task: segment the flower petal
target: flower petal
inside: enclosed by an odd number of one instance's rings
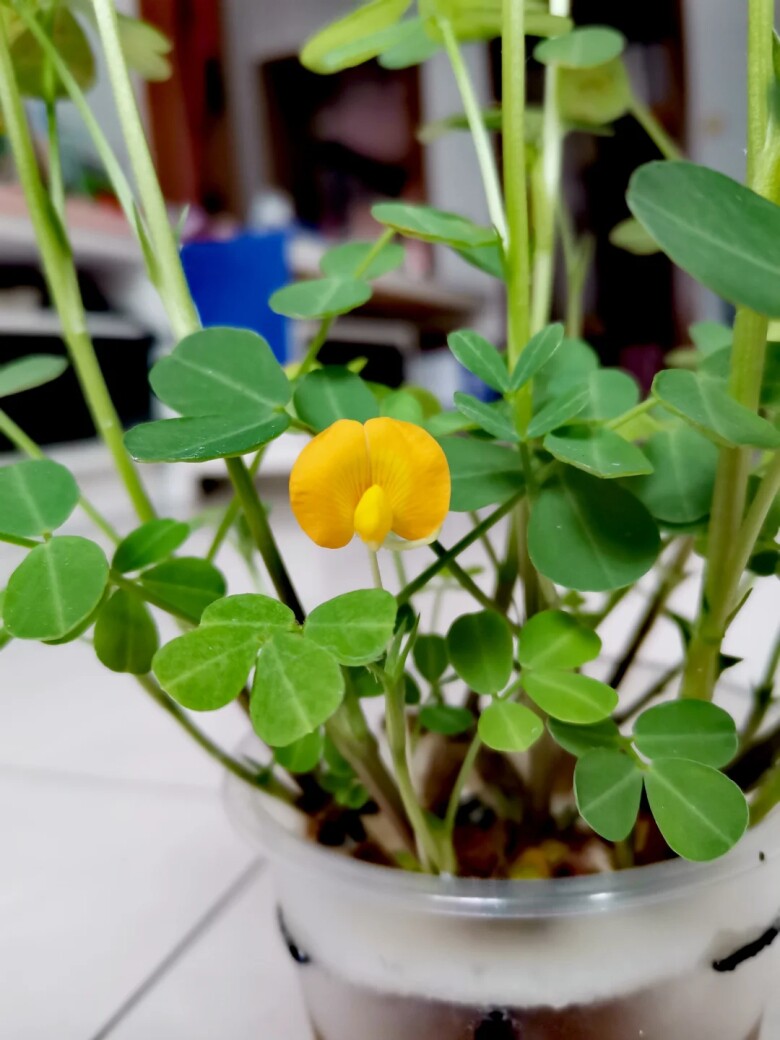
[[[355,510],[364,493],[372,484],[365,432],[362,424],[353,420],[339,420],[314,438],[303,450],[294,464],[290,479],[290,499],[293,512],[304,532],[318,545],[325,548],[341,548],[350,542],[355,532],[354,523]]]
[[[393,514],[393,531],[401,537],[411,541],[428,538],[440,528],[449,510],[451,490],[450,472],[445,454],[436,440],[419,426],[390,418],[370,419],[365,425],[371,469],[371,483],[381,486],[389,498]]]

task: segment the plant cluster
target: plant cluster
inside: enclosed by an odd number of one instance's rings
[[[714,702],[722,672],[736,661],[722,652],[723,640],[757,580],[777,575],[780,467],[780,354],[769,319],[780,316],[780,141],[771,0],[750,0],[750,108],[747,186],[685,160],[632,91],[623,61],[624,37],[608,27],[573,27],[565,0],[371,0],[315,35],[301,50],[305,66],[324,75],[374,59],[390,69],[410,66],[447,52],[465,110],[422,134],[471,131],[490,213],[488,226],[428,206],[384,201],[374,207],[378,238],[334,247],[323,255],[321,277],[280,289],[269,304],[287,318],[320,323],[301,363],[283,369],[262,337],[243,329],[199,327],[129,79],[139,33],[154,42],[154,67],[165,49],[150,29],[119,17],[111,0],[1,0],[0,5],[0,104],[67,348],[95,421],[138,516],[139,527],[120,536],[84,497],[67,469],[49,459],[0,411],[0,430],[29,458],[0,469],[0,539],[26,550],[3,592],[0,647],[21,638],[52,644],[88,637],[106,668],[136,675],[143,689],[240,779],[311,813],[322,841],[337,832],[356,854],[432,872],[535,876],[678,856],[704,861],[724,854],[780,800],[780,734],[772,713],[780,641],[742,722]],[[560,191],[563,145],[569,132],[603,133],[627,113],[639,119],[665,157],[635,171],[614,244],[641,253],[658,249],[737,309],[733,327],[699,323],[678,366],[659,373],[646,400],[629,374],[603,366],[582,335],[582,296],[591,244],[575,234]],[[87,334],[63,206],[55,111],[62,96],[73,101],[85,119],[168,314],[177,345],[150,373],[153,393],[179,417],[141,424],[123,436]],[[323,367],[317,360],[335,319],[368,302],[376,280],[401,266],[409,238],[447,247],[506,285],[507,342],[498,346],[467,329],[449,336],[453,357],[493,393],[489,401],[458,392],[450,410],[414,385],[391,391],[363,379],[360,364]],[[291,505],[303,529],[326,553],[359,536],[367,547],[366,586],[311,607],[297,593],[255,483],[268,444],[288,431],[302,440],[291,480]],[[204,558],[185,554],[192,524],[156,516],[135,463],[196,463],[223,458],[235,492]],[[701,607],[694,618],[678,618],[683,654],[642,696],[627,704],[622,682],[693,558],[703,568]],[[97,27],[132,167],[132,184],[97,126],[86,99],[91,59],[82,20]],[[222,709],[235,702],[244,708],[268,756],[235,757],[212,744],[188,713]],[[503,37],[503,89],[500,109],[481,109],[462,57],[462,43]],[[216,560],[236,528],[262,561],[274,594],[229,595]],[[652,571],[656,582],[625,652],[603,651],[599,630],[630,589]],[[62,360],[37,356],[0,367],[0,397],[25,391],[61,374]],[[23,96],[42,97],[49,112],[49,170],[41,173],[24,113]],[[546,98],[538,111],[526,105],[527,37],[545,70]],[[552,289],[559,241],[568,289],[565,324],[552,321]],[[104,542],[56,533],[79,506],[98,524]],[[444,631],[428,595],[471,603]],[[466,516],[467,534],[446,546],[438,534],[449,510]],[[155,616],[176,618],[182,633],[161,646]],[[397,591],[383,587],[379,559],[397,565]],[[366,721],[372,698],[383,699],[382,729]],[[480,574],[462,561],[474,545],[484,550]],[[492,132],[502,131],[502,178]],[[407,578],[405,563],[432,559]]]

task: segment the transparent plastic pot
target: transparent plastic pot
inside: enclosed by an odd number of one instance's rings
[[[317,1040],[762,1040],[780,1040],[761,1031],[765,1012],[780,983],[780,814],[773,815],[745,837],[739,847],[717,862],[700,865],[677,861],[617,873],[548,881],[485,881],[430,878],[357,862],[304,840],[288,810],[232,779],[227,792],[229,811],[240,828],[261,844],[272,863],[282,932],[300,969],[300,981]]]

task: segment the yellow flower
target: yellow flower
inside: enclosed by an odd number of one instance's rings
[[[339,420],[313,439],[301,453],[293,468],[290,481],[290,496],[293,512],[301,527],[314,542],[324,548],[341,548],[350,542],[356,532],[374,552],[384,543],[390,532],[410,542],[435,538],[449,510],[451,488],[450,473],[444,452],[432,436],[418,426],[390,418],[376,418],[362,424],[353,420]]]

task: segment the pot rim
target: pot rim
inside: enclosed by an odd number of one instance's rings
[[[718,860],[702,863],[674,860],[627,870],[576,877],[542,880],[491,880],[424,875],[358,861],[310,841],[280,819],[281,813],[292,811],[229,775],[224,788],[229,811],[241,830],[262,842],[270,860],[278,862],[284,869],[326,878],[328,882],[348,886],[352,892],[411,911],[471,917],[533,918],[582,915],[627,909],[683,898],[694,889],[728,882],[757,869],[771,869],[771,864],[780,862],[780,807],[749,832],[734,849]]]

